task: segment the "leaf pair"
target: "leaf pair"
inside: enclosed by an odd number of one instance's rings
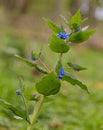
[[[75,15],[71,17],[71,18],[68,24],[69,28],[74,32],[72,33],[71,34],[69,40],[70,42],[75,43],[80,43],[85,41],[89,39],[89,37],[93,35],[96,31],[97,30],[86,30],[84,31],[81,29],[80,28],[83,22],[80,11],[79,9],[76,14],[75,12]]]
[[[79,71],[87,69],[87,68],[81,66],[77,64],[73,64],[70,62],[66,63],[68,64],[68,66],[76,71]]]
[[[9,109],[11,111],[16,115],[22,118],[30,123],[28,119],[27,120],[27,116],[26,112],[18,109],[14,106],[6,101],[4,99],[0,98],[0,105],[5,108]]]
[[[83,19],[82,21],[81,13],[79,9],[75,14],[71,17],[69,22],[68,23],[66,19],[66,23],[68,26],[72,31],[70,34],[69,40],[68,41],[72,43],[80,43],[85,41],[89,39],[91,35],[92,36],[95,32],[97,30],[84,30],[84,32],[81,28],[81,26],[84,21]],[[69,49],[66,49],[70,47],[68,46],[67,48],[67,45],[63,43],[66,43],[65,41],[63,42],[63,40],[58,38],[59,37],[54,36],[54,34],[53,34],[51,39],[50,42],[50,46],[51,50],[57,53],[64,53],[68,52]],[[56,33],[55,35],[62,32],[66,32],[65,31],[62,25],[62,28],[61,28],[54,23],[49,20],[45,20],[45,21],[52,30],[55,34]],[[65,49],[61,49],[62,47],[64,48],[65,46]],[[62,46],[61,44],[62,41]],[[59,43],[60,41],[60,45]]]
[[[59,92],[61,84],[60,85],[60,80],[58,79],[56,74],[53,72],[50,73],[44,77],[38,82],[36,84],[36,88],[38,92],[46,96],[54,95],[55,94]],[[63,81],[64,80],[68,82],[73,85],[77,85],[82,89],[83,89],[89,93],[89,92],[86,85],[84,84],[83,83],[72,76],[67,72],[66,71],[63,77]]]
[[[45,74],[49,73],[47,71],[36,64],[28,60],[21,57],[17,55],[15,55],[17,58],[23,62],[25,62],[28,66],[33,67],[39,71],[40,72],[44,74]]]

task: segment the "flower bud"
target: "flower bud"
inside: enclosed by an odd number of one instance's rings
[[[60,75],[64,75],[65,73],[64,69],[62,67],[60,70]]]
[[[35,61],[35,59],[32,55],[31,57],[31,60],[34,61]]]
[[[17,89],[16,92],[17,95],[21,95],[21,90],[19,89]]]
[[[33,94],[34,98],[38,95],[37,94]]]
[[[64,76],[60,75],[57,77],[61,80],[63,77]]]
[[[65,32],[64,33],[60,32],[62,33],[57,34],[58,37],[65,40],[66,39],[69,37],[69,34]]]

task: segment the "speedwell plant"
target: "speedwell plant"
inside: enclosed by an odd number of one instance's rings
[[[35,101],[34,111],[30,117],[30,115],[26,101],[27,100],[25,96],[24,95],[24,91],[22,83],[20,85],[20,89],[19,89],[15,92],[22,97],[25,107],[25,111],[23,111],[17,108],[3,99],[0,99],[0,104],[12,111],[15,115],[20,117],[28,122],[28,126],[27,130],[34,130],[39,113],[42,106],[45,101],[46,98],[51,95],[55,95],[55,94],[59,93],[61,87],[61,82],[64,81],[69,82],[70,84],[79,86],[82,90],[83,89],[89,93],[87,86],[80,81],[68,71],[65,70],[63,64],[62,59],[63,55],[67,53],[68,52],[70,48],[70,44],[79,44],[89,39],[95,32],[95,30],[88,30],[88,26],[84,27],[82,27],[82,25],[84,21],[81,16],[80,10],[78,10],[70,19],[68,22],[65,18],[64,20],[67,26],[71,31],[67,32],[64,27],[65,26],[61,25],[59,26],[52,22],[52,21],[45,19],[45,21],[52,31],[52,35],[49,44],[50,49],[55,53],[58,53],[58,59],[55,68],[54,67],[49,70],[48,69],[45,64],[43,68],[34,61],[41,60],[41,53],[37,54],[33,52],[31,54],[31,60],[26,59],[16,55],[17,58],[23,62],[25,62],[28,66],[33,67],[38,71],[43,74],[43,77],[38,81],[36,83],[34,87],[35,87],[38,93],[38,95],[34,94],[33,97],[33,98]],[[73,71],[79,71],[77,72],[87,69],[84,67],[80,66],[80,65],[69,62],[67,62],[68,68],[75,70]]]

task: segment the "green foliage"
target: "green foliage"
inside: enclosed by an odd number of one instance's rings
[[[68,44],[66,44],[64,40],[59,38],[59,37],[54,34],[53,34],[51,39],[50,42],[50,46],[51,50],[57,53],[64,53],[68,52],[69,48]]]
[[[70,26],[68,27],[72,30],[76,30],[81,26],[82,22],[81,13],[79,9],[71,18],[68,25]]]
[[[23,62],[25,62],[28,66],[36,68],[38,71],[44,74],[45,74],[49,73],[47,71],[36,64],[35,63],[23,58],[17,55],[15,55],[17,58]]]
[[[96,30],[87,30],[87,26],[85,31],[83,27],[82,29],[81,26],[83,22],[83,19],[82,21],[80,10],[78,10],[78,11],[73,17],[72,16],[68,24],[69,29],[71,29],[71,32],[66,32],[63,26],[58,26],[49,20],[45,20],[45,21],[52,30],[53,32],[49,45],[50,49],[54,52],[59,53],[59,57],[58,59],[55,67],[48,69],[48,67],[42,62],[40,58],[41,52],[40,53],[36,53],[32,52],[31,55],[32,61],[29,60],[16,55],[17,58],[28,65],[28,66],[33,67],[40,72],[40,73],[45,74],[35,85],[34,89],[36,89],[36,93],[38,93],[38,95],[34,93],[33,95],[28,95],[28,99],[36,102],[36,105],[33,114],[31,118],[29,117],[29,113],[27,105],[24,94],[24,83],[23,85],[21,81],[20,84],[20,90],[19,88],[16,92],[18,96],[21,96],[25,107],[25,111],[20,110],[20,111],[15,107],[9,103],[2,99],[0,99],[0,102],[3,107],[7,108],[13,112],[16,115],[22,118],[30,123],[30,125],[28,128],[28,130],[33,130],[33,126],[36,121],[41,107],[44,101],[46,101],[46,97],[49,96],[57,94],[60,90],[62,81],[65,81],[73,85],[77,85],[82,89],[89,93],[87,86],[80,81],[69,73],[70,70],[67,71],[69,72],[66,72],[63,61],[62,60],[64,53],[66,53],[68,52],[70,47],[69,44],[70,43],[80,43],[85,41],[89,39],[89,37],[93,35],[95,31]],[[66,63],[70,68],[67,69],[69,69],[71,68],[75,70],[78,71],[86,69],[78,65],[75,66],[75,65],[70,62]],[[40,62],[43,65],[39,66],[38,63]],[[34,61],[36,60],[37,62]],[[43,68],[41,67],[42,66],[43,66]],[[65,92],[67,91],[66,89]]]
[[[26,112],[18,109],[11,104],[4,100],[5,99],[0,98],[0,105],[7,109],[8,109],[14,113],[16,115],[20,117],[29,122],[27,119],[27,117]]]
[[[37,83],[36,84],[36,88],[38,92],[46,96],[53,95],[59,92],[61,84],[60,85],[60,80],[58,79],[56,74],[53,72],[50,73],[44,77]]]
[[[32,50],[31,55],[33,59],[34,57],[34,60],[38,60],[39,56],[36,52],[35,54]]]
[[[79,87],[73,86],[72,85],[67,83],[63,83],[63,87],[61,87],[61,91],[58,94],[51,96],[46,97],[51,99],[48,100],[50,101],[45,101],[45,102],[40,112],[39,120],[36,124],[36,128],[37,126],[39,130],[42,128],[46,130],[55,130],[53,129],[59,130],[57,129],[64,130],[72,129],[85,130],[102,130],[103,107],[103,94],[102,90],[103,80],[103,74],[101,73],[101,69],[96,69],[103,65],[103,61],[101,60],[103,56],[103,53],[99,51],[95,51],[92,49],[87,47],[81,52],[79,54],[77,48],[71,47],[72,53],[68,53],[67,55],[63,57],[63,61],[68,61],[68,57],[69,57],[74,60],[72,61],[78,61],[82,66],[83,64],[90,67],[87,71],[79,73],[79,77],[86,82],[90,91],[90,94],[88,94],[79,89]],[[19,98],[15,93],[16,88],[17,90],[17,85],[18,83],[17,78],[13,75],[9,75],[2,73],[0,73],[0,77],[1,81],[0,86],[0,96],[6,99],[11,103],[15,103],[16,108],[23,105],[22,102],[19,102]],[[7,125],[10,127],[8,129],[26,130],[27,122],[20,119],[18,119],[12,118],[12,112],[8,111],[9,110],[4,111],[5,109],[0,104],[0,125],[4,126]],[[29,82],[30,80],[34,81],[34,78],[26,77],[28,75],[28,71],[25,72],[25,71],[24,63],[19,66],[23,67],[18,73],[25,73],[24,77],[25,85],[25,92],[31,95],[35,92],[34,83],[35,82]],[[54,53],[48,53],[49,57],[48,58],[53,56],[54,59],[56,59],[58,55],[51,55]],[[30,104],[30,114],[32,111],[34,102],[30,101],[32,105],[32,107]],[[56,128],[55,127],[57,123],[63,124],[61,125]],[[45,46],[44,50],[45,52],[47,48]],[[18,66],[16,66],[16,70],[18,71]],[[40,47],[43,43],[41,41]],[[77,54],[79,58],[78,60],[77,59]],[[33,92],[30,91],[31,87]],[[5,71],[4,69],[5,73],[7,73],[6,69]],[[3,68],[1,68],[2,70],[3,72]],[[37,49],[36,46],[35,49]],[[90,57],[89,59],[87,58]],[[95,66],[92,65],[94,64]],[[44,114],[47,113],[49,114]]]
[[[51,21],[46,19],[45,20],[45,21],[52,30],[52,31],[56,33],[59,33],[63,30],[59,29],[61,28],[59,27]]]
[[[75,78],[68,73],[67,73],[63,76],[63,80],[67,81],[68,82],[73,85],[78,85],[80,88],[86,90],[89,94],[89,92],[86,85],[84,84],[80,81]]]
[[[52,22],[48,20],[46,20],[46,22],[51,29],[52,29],[53,33],[50,41],[50,45],[49,45],[52,51],[57,52],[55,53],[60,53],[62,54],[68,52],[69,48],[68,42],[69,43],[81,43],[89,39],[89,37],[93,35],[95,32],[95,30],[87,30],[87,27],[86,30],[82,29],[81,26],[83,22],[81,15],[81,13],[79,9],[71,18],[69,22],[66,21],[67,24],[72,31],[68,36],[69,36],[68,38],[66,34],[69,34],[67,33],[66,33],[64,27],[62,25],[63,31],[61,30],[60,29],[57,25]],[[87,86],[85,85],[81,82],[73,77],[68,73],[63,76],[63,80],[67,80],[66,81],[71,83],[72,85],[76,85],[81,86],[79,87],[87,91],[88,92]],[[61,68],[63,67],[61,59],[63,57],[61,56],[56,65],[55,70],[58,75],[59,75],[60,71]],[[68,66],[72,68],[77,71],[83,70],[87,69],[78,65],[74,66],[72,63],[68,62]],[[65,33],[63,33],[64,31]]]
[[[87,68],[81,66],[77,64],[73,64],[70,62],[67,63],[69,67],[70,67],[76,71],[86,70]]]
[[[89,37],[93,35],[96,31],[97,30],[86,30],[88,31],[84,31],[76,32],[72,34],[71,35],[69,39],[70,42],[75,43],[80,43],[85,41],[89,39]]]

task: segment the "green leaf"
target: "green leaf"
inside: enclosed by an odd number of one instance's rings
[[[64,53],[68,52],[69,48],[68,44],[62,39],[61,39],[57,36],[54,34],[53,34],[51,39],[50,42],[50,46],[51,50],[57,53]]]
[[[47,71],[36,64],[35,63],[21,57],[17,55],[15,55],[17,58],[23,62],[25,62],[28,66],[33,67],[34,67],[40,72],[45,74],[49,73]]]
[[[82,23],[81,14],[80,10],[78,10],[71,18],[69,24],[68,24],[70,29],[73,30],[77,30],[78,28],[79,27],[80,27]]]
[[[82,89],[83,89],[89,93],[89,92],[86,85],[84,84],[80,81],[75,78],[68,73],[67,73],[63,76],[63,80],[67,81],[68,82],[73,85],[77,85]]]
[[[5,108],[9,109],[11,111],[16,115],[22,118],[30,123],[28,119],[27,118],[26,112],[24,111],[19,110],[14,106],[6,101],[4,99],[0,98],[0,105]]]
[[[50,73],[44,77],[38,82],[36,84],[36,88],[38,92],[46,96],[53,95],[59,92],[61,84],[60,85],[60,81],[57,76],[54,72],[52,72]]]
[[[32,50],[31,55],[35,60],[38,60],[39,56],[40,55],[36,53],[35,54]]]
[[[87,69],[88,68],[85,68],[77,64],[73,64],[70,62],[66,63],[69,64],[67,65],[76,71],[79,71]]]
[[[60,33],[61,32],[65,30],[63,30],[51,21],[46,19],[45,20],[45,21],[52,30],[53,31],[56,33]]]
[[[80,43],[85,41],[89,39],[89,37],[93,35],[96,31],[97,30],[86,30],[88,31],[84,31],[76,32],[70,35],[69,41],[73,43]]]

